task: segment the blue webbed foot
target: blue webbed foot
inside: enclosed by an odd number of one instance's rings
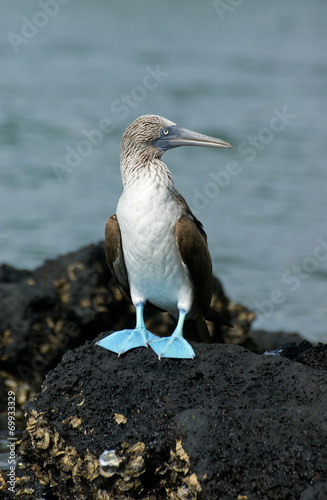
[[[184,322],[186,315],[186,311],[180,308],[178,322],[174,332],[170,337],[166,337],[158,339],[154,339],[150,344],[150,346],[156,353],[159,357],[159,361],[163,357],[174,358],[187,359],[194,358],[195,354],[193,349],[189,343],[183,338],[183,328]]]
[[[143,317],[144,302],[136,305],[136,325],[135,329],[127,329],[115,332],[100,340],[97,344],[103,347],[120,355],[129,350],[134,348],[143,346],[148,347],[148,343],[159,337],[157,337],[145,328]]]
[[[156,353],[160,359],[164,357],[171,358],[192,359],[195,355],[194,351],[192,347],[182,336],[176,336],[174,334],[170,337],[166,337],[158,339],[154,339],[150,344],[150,346]]]
[[[148,347],[148,343],[152,340],[156,339],[157,337],[143,327],[137,327],[133,330],[127,329],[115,332],[111,334],[97,342],[97,345],[116,353],[120,355],[129,350],[134,348],[143,346]]]

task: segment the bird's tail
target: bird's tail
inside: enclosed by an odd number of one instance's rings
[[[214,334],[210,335],[205,319],[201,316],[199,316],[195,319],[186,320],[184,324],[183,333],[184,338],[191,341],[211,343],[216,342],[218,337]],[[219,313],[210,307],[206,315],[206,319],[220,326],[227,326],[233,329],[233,325],[224,317]]]
[[[213,341],[210,335],[205,321],[202,316],[199,316],[195,319],[185,320],[183,331],[183,335],[186,340],[198,342],[204,342],[209,343]]]

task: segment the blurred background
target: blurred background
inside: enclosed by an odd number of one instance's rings
[[[304,1],[277,0],[268,3],[257,0],[164,1],[38,0],[8,2],[0,0],[0,96],[0,261],[19,268],[33,269],[47,259],[103,239],[106,220],[115,210],[122,188],[119,166],[119,142],[124,130],[137,116],[148,113],[161,115],[184,127],[224,139],[234,144],[234,150],[180,148],[165,154],[164,160],[172,172],[176,185],[206,229],[215,272],[221,279],[229,296],[256,311],[258,316],[254,326],[275,330],[298,331],[310,340],[327,342],[327,198],[326,194],[327,82],[327,3],[321,0]]]

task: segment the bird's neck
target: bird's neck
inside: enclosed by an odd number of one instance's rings
[[[146,158],[131,158],[127,159],[122,156],[121,159],[121,175],[123,184],[125,189],[143,183],[149,184],[150,182],[156,188],[165,188],[171,190],[175,189],[171,173],[165,164],[158,158],[144,159]]]

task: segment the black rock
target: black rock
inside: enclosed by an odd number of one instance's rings
[[[282,346],[280,355],[287,358],[314,368],[322,370],[327,370],[327,345],[320,343],[314,347],[309,341],[303,341],[299,344],[292,342],[288,343]]]
[[[187,499],[234,499],[262,500],[326,498],[327,472],[326,422],[327,408],[327,372],[277,356],[257,355],[238,346],[211,344],[193,344],[196,355],[194,360],[157,359],[151,348],[134,349],[120,358],[89,341],[83,346],[67,353],[60,364],[48,374],[41,393],[26,405],[27,425],[19,451],[23,461],[17,482],[17,494],[31,489],[23,498],[59,499],[64,498],[94,499],[98,498]],[[317,352],[320,362],[326,362],[327,350]],[[101,470],[98,458],[108,450]]]

